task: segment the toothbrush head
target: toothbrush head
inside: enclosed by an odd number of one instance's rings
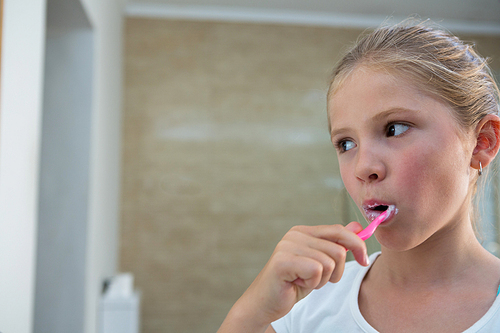
[[[393,205],[389,205],[387,209],[383,212],[376,218],[363,230],[357,234],[362,240],[365,240],[372,236],[378,226],[386,220],[392,215],[397,213],[397,208]]]

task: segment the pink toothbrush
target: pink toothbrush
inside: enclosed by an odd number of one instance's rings
[[[376,218],[363,230],[357,234],[362,240],[366,240],[372,236],[378,226],[388,218],[395,209],[395,205],[389,205],[387,210],[383,212]]]

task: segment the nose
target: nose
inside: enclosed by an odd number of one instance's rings
[[[380,181],[384,179],[386,175],[386,168],[381,155],[372,150],[367,149],[363,149],[358,147],[356,166],[355,164],[355,174],[358,179],[365,182],[371,182]]]

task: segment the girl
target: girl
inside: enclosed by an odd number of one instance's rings
[[[352,198],[370,222],[391,204],[396,209],[374,232],[382,250],[368,258],[365,244],[357,235],[363,227],[359,224],[294,227],[284,236],[261,273],[231,309],[218,332],[500,332],[500,297],[496,297],[500,282],[500,260],[485,250],[477,240],[474,232],[472,203],[478,178],[497,155],[500,143],[499,92],[484,60],[458,38],[420,23],[403,23],[392,27],[383,27],[364,37],[343,59],[335,70],[328,94],[327,105],[331,137],[337,152],[342,180]],[[345,263],[346,249],[352,252],[356,261]]]

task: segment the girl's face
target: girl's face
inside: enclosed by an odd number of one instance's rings
[[[452,114],[453,110],[445,103],[422,92],[405,79],[382,71],[377,71],[361,66],[356,69],[330,98],[328,107],[332,140],[337,150],[341,176],[348,192],[369,221],[380,213],[378,205],[395,205],[398,212],[377,228],[376,237],[383,246],[397,250],[411,249],[431,239],[437,240],[458,226],[470,225],[469,210],[469,186],[472,179],[470,163],[474,144],[473,136],[462,132]]]

